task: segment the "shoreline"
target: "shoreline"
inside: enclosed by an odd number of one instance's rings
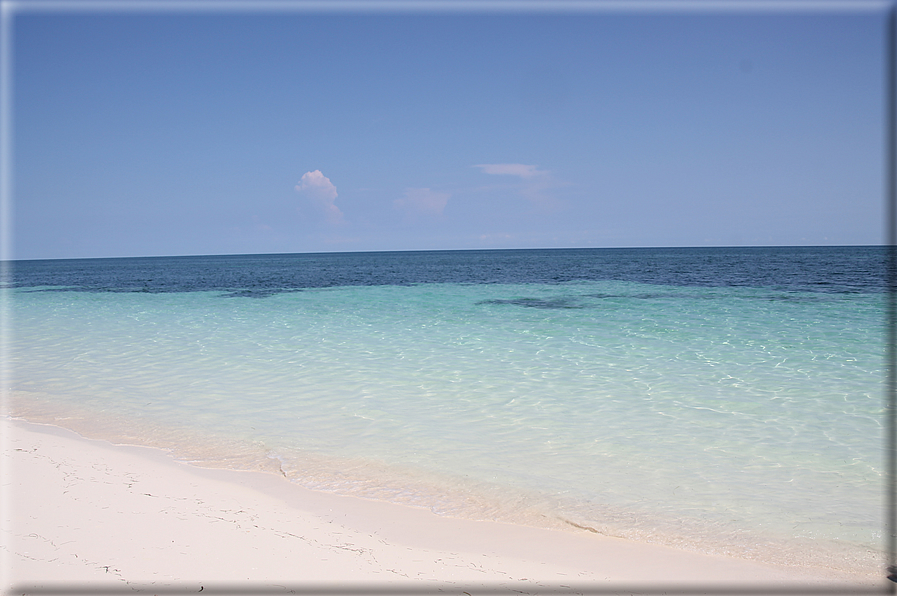
[[[781,518],[757,516],[743,531],[738,524],[714,524],[713,514],[725,510],[712,502],[710,516],[704,519],[700,509],[685,510],[685,517],[636,509],[639,503],[632,500],[631,507],[579,508],[577,501],[550,501],[537,493],[513,492],[520,487],[468,482],[467,475],[441,476],[373,461],[315,452],[282,452],[267,441],[211,432],[205,427],[165,424],[148,417],[126,417],[96,406],[75,405],[67,400],[37,393],[10,391],[6,413],[10,418],[69,430],[82,437],[120,445],[143,446],[162,451],[170,459],[188,463],[191,467],[261,472],[286,477],[292,485],[320,493],[358,497],[363,500],[383,501],[428,510],[439,516],[472,520],[485,520],[570,533],[613,537],[640,544],[651,544],[697,554],[716,555],[790,569],[802,569],[833,576],[848,574],[863,578],[879,578],[882,555],[875,541],[839,541],[826,534],[816,538],[809,532],[783,533],[777,524]],[[749,486],[745,485],[737,498],[756,499]],[[829,510],[827,519],[849,523],[849,519],[832,518]]]
[[[588,533],[578,533],[446,517],[415,507],[314,491],[296,485],[273,473],[201,468],[177,460],[159,448],[123,445],[83,437],[62,427],[6,418],[0,420],[3,433],[3,567],[3,593],[78,586],[147,590],[164,589],[194,590],[240,585],[249,591],[287,585],[296,589],[326,585],[330,588],[386,585],[391,588],[440,589],[515,589],[527,594],[549,589],[605,589],[638,585],[653,588],[713,585],[732,589],[745,586],[844,588],[874,589],[886,580],[833,572],[773,566],[747,560],[691,552]]]

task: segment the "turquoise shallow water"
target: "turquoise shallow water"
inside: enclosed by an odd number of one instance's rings
[[[14,369],[10,414],[58,423],[95,436],[161,446],[200,464],[276,470],[303,486],[424,506],[443,514],[600,531],[607,534],[783,563],[876,571],[881,541],[882,505],[883,295],[879,292],[824,292],[766,287],[644,283],[625,279],[594,279],[541,283],[427,283],[308,287],[248,298],[231,289],[151,292],[84,291],[74,288],[20,287],[9,291],[15,328],[10,343]]]

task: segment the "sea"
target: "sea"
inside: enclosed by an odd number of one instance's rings
[[[886,246],[483,250],[203,256],[11,261],[3,293],[8,320],[5,415],[67,427],[89,437],[162,448],[198,466],[270,471],[311,489],[426,508],[440,515],[498,521],[610,536],[797,567],[879,574],[883,563]]]

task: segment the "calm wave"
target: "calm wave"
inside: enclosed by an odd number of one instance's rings
[[[818,248],[605,249],[257,255],[15,262],[12,289],[13,414],[68,426],[88,435],[161,446],[206,465],[273,469],[308,487],[426,506],[440,513],[595,531],[700,550],[795,564],[877,571],[881,541],[885,250],[882,246]]]

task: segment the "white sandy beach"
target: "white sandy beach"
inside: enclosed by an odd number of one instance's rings
[[[876,586],[867,579],[792,568],[776,568],[745,560],[703,555],[588,533],[554,531],[505,524],[440,517],[421,509],[309,491],[271,473],[203,469],[177,461],[161,450],[90,440],[58,427],[6,419],[3,424],[2,593],[95,588],[126,591],[181,590],[187,591],[260,590],[331,588],[445,589],[455,594],[501,588],[536,594],[552,588],[609,589],[617,587],[671,588],[707,584],[719,587],[759,586],[824,587]]]

